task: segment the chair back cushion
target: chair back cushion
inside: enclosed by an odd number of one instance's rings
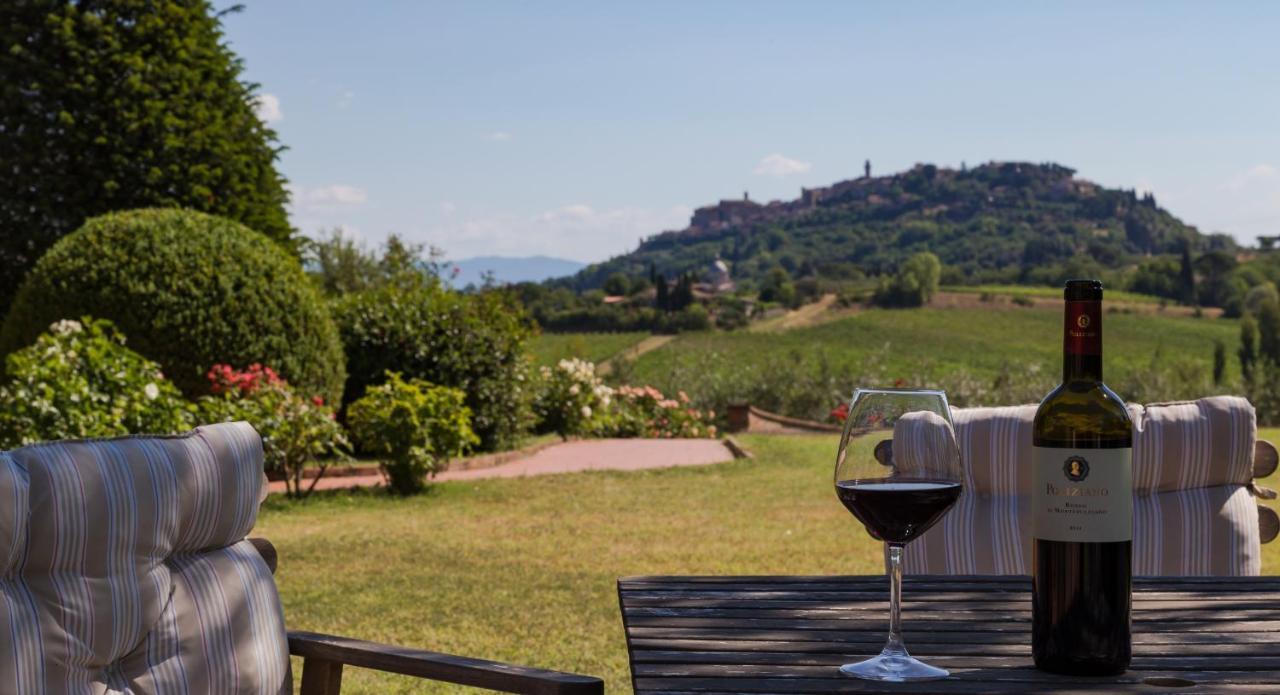
[[[1134,426],[1133,464],[1134,512],[1133,572],[1140,575],[1257,575],[1261,568],[1257,507],[1249,491],[1256,431],[1255,411],[1245,398],[1213,397],[1188,402],[1128,406]],[[956,409],[952,412],[963,465],[964,491],[954,508],[936,526],[907,547],[903,564],[907,572],[942,574],[1029,574],[1031,570],[1031,476],[1032,424],[1037,405],[1011,407]],[[927,418],[903,418],[894,430],[893,463],[908,470],[928,465],[930,447],[935,446],[937,424]]]
[[[34,693],[248,693],[276,695],[285,683],[288,655],[282,612],[271,572],[245,537],[254,524],[263,488],[263,455],[259,435],[245,422],[202,427],[187,435],[44,443],[0,454],[0,693]]]

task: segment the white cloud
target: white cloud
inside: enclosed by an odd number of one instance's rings
[[[496,131],[486,135],[486,140],[497,142],[503,142],[511,140],[513,137],[510,132],[502,131]]]
[[[332,184],[324,186],[309,188],[298,186],[293,187],[293,199],[295,204],[311,207],[329,207],[352,206],[363,204],[368,200],[367,192],[362,188],[345,184]]]
[[[444,224],[431,230],[416,240],[432,244],[445,250],[450,258],[464,258],[476,255],[548,255],[584,261],[598,261],[634,248],[641,239],[665,230],[685,228],[692,210],[684,206],[661,208],[622,207],[601,210],[579,202],[530,215],[498,214],[470,218]]]
[[[254,104],[254,109],[256,114],[261,121],[267,124],[275,123],[280,121],[284,118],[279,99],[276,95],[268,93],[264,93],[257,95]]]
[[[811,163],[789,158],[777,152],[763,157],[753,170],[753,174],[780,177],[808,172],[812,167]]]
[[[1184,219],[1195,221],[1202,230],[1227,232],[1244,244],[1253,244],[1258,235],[1275,235],[1280,228],[1280,168],[1272,164],[1260,163],[1244,169],[1222,181],[1215,190],[1197,190],[1193,196],[1188,196],[1187,210],[1183,214]]]
[[[1238,191],[1260,183],[1267,183],[1277,178],[1280,173],[1275,166],[1261,162],[1232,177],[1222,184],[1220,188],[1224,190]]]
[[[457,211],[457,205],[449,201],[440,202],[439,208],[441,213],[447,216],[451,216]]]
[[[352,90],[344,90],[341,94],[337,103],[338,108],[343,109],[348,108],[353,102],[355,94]]]

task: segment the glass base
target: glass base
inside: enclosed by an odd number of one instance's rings
[[[839,669],[845,675],[866,680],[886,682],[906,682],[938,680],[950,676],[947,670],[928,665],[912,657],[905,652],[891,652],[887,650],[877,656],[861,662],[843,665]]]

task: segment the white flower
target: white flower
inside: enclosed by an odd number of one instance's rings
[[[154,383],[149,383],[144,387],[143,391],[146,397],[150,400],[155,400],[160,395],[159,387]]]
[[[63,335],[67,335],[81,332],[83,328],[82,324],[78,321],[68,319],[64,319],[54,323],[50,327],[50,331],[56,334]]]
[[[575,383],[575,384],[571,385],[568,392],[572,395],[578,395],[580,391],[579,385]]]
[[[581,409],[581,413],[584,418],[590,418],[592,414],[592,409],[588,406],[584,405]]]

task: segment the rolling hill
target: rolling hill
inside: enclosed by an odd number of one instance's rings
[[[660,233],[643,241],[635,251],[585,268],[572,277],[558,282],[580,290],[598,288],[614,272],[637,278],[649,275],[651,266],[668,277],[688,271],[699,273],[718,257],[728,262],[736,280],[753,285],[774,267],[784,267],[793,278],[812,277],[843,282],[891,272],[910,254],[928,250],[938,255],[947,268],[944,283],[1049,283],[1063,276],[1129,268],[1148,257],[1180,253],[1187,243],[1194,251],[1236,251],[1235,241],[1225,235],[1205,235],[1161,208],[1151,194],[1140,196],[1131,190],[1107,188],[1075,176],[1074,169],[1051,163],[994,162],[971,168],[947,169],[925,163],[889,176],[849,179],[824,188],[804,189],[796,200],[761,203],[747,199],[727,200],[696,210],[687,229]]]

